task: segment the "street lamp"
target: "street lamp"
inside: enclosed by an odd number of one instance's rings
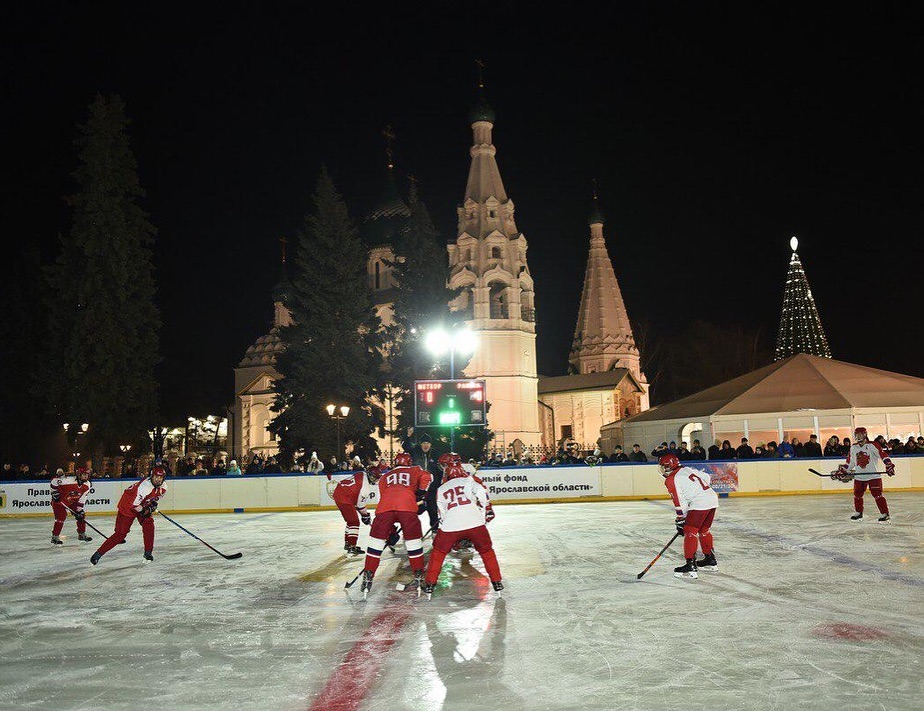
[[[77,459],[80,455],[78,448],[78,439],[80,435],[85,435],[89,429],[89,423],[63,423],[63,429],[68,440],[72,454],[75,470],[76,470]]]
[[[131,444],[122,444],[118,446],[123,454],[121,465],[121,476],[125,477],[124,476],[125,472],[125,461],[128,456],[132,446]]]
[[[459,328],[448,331],[439,326],[428,330],[424,338],[424,344],[427,349],[439,358],[448,351],[450,355],[450,379],[455,379],[455,369],[454,362],[456,352],[465,355],[473,353],[477,346],[477,337],[474,332],[466,328]],[[454,427],[450,425],[450,449],[454,452]]]
[[[477,348],[477,337],[474,332],[466,328],[461,328],[448,331],[439,326],[428,330],[424,339],[425,348],[439,358],[448,351],[450,355],[450,378],[455,379],[454,364],[455,355],[458,351],[462,355],[471,354]]]
[[[326,408],[328,415],[336,421],[337,443],[337,456],[338,462],[341,451],[340,422],[342,420],[348,416],[350,410],[349,406],[343,405],[338,407],[333,404],[328,404]],[[339,409],[339,415],[337,413]]]

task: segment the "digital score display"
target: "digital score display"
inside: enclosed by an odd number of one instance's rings
[[[483,427],[486,423],[485,396],[485,380],[419,380],[414,382],[415,394],[415,427]]]

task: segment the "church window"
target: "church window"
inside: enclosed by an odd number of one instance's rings
[[[561,425],[560,429],[561,433],[561,440],[569,440],[573,438],[573,425]]]
[[[378,291],[381,287],[381,276],[380,271],[381,263],[377,260],[374,265],[374,289]]]
[[[492,247],[491,250],[491,254],[492,258],[498,258],[498,259],[502,257],[502,252],[500,247]]]
[[[493,210],[493,209],[489,211],[489,216],[492,218],[496,218],[496,210]]]
[[[503,283],[495,282],[490,285],[490,318],[495,319],[504,319],[509,318],[509,312],[506,294],[506,287]]]

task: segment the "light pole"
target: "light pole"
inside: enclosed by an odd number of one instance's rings
[[[428,330],[424,338],[425,346],[430,352],[439,358],[448,351],[450,356],[450,379],[455,379],[455,368],[454,363],[456,351],[463,355],[473,353],[477,346],[477,336],[467,328],[459,328],[447,331],[441,327],[436,327]],[[450,449],[454,452],[454,426],[450,426]]]
[[[348,416],[350,410],[349,406],[343,405],[338,407],[333,404],[327,404],[326,409],[329,416],[336,421],[337,445],[337,455],[338,463],[341,450],[341,444],[340,421],[344,419]]]
[[[118,446],[123,454],[121,466],[121,476],[124,477],[125,471],[125,463],[131,449],[132,445],[130,444],[123,444]]]
[[[166,427],[156,427],[156,426],[147,431],[148,435],[152,442],[152,452],[155,459],[163,457],[163,446],[168,430]]]
[[[63,423],[63,429],[66,435],[71,450],[75,472],[76,470],[77,460],[80,455],[78,448],[78,440],[80,435],[85,435],[89,429],[89,423]]]

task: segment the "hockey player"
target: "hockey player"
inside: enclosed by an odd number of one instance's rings
[[[372,465],[366,472],[355,472],[350,476],[340,481],[334,491],[333,498],[346,523],[344,548],[347,554],[354,555],[359,555],[363,553],[363,549],[357,546],[360,520],[366,526],[371,525],[371,518],[366,506],[381,475],[379,468]]]
[[[890,522],[890,514],[883,490],[881,472],[879,468],[880,461],[889,477],[894,476],[895,468],[888,454],[877,441],[870,441],[865,427],[857,427],[854,432],[854,443],[850,446],[845,463],[832,473],[833,477],[845,482],[853,480],[855,513],[850,520],[859,521],[863,520],[863,496],[868,486],[881,515],[877,520],[881,523]]]
[[[96,565],[102,556],[117,544],[123,542],[135,519],[138,519],[142,527],[144,546],[143,559],[148,562],[153,562],[154,533],[155,529],[153,515],[157,508],[158,502],[165,494],[167,490],[164,484],[166,473],[162,466],[154,465],[150,475],[127,488],[123,493],[119,501],[114,534],[107,539],[91,557],[91,564]]]
[[[471,476],[474,481],[480,485],[484,486],[483,480],[477,476],[475,466],[469,463],[463,463],[460,455],[456,453],[452,452],[441,456],[438,461],[444,472],[444,476],[449,467],[453,465],[459,466],[462,468],[464,476]],[[462,538],[455,542],[452,548],[452,552],[458,552],[470,550],[473,546],[473,541]],[[492,505],[488,497],[488,503],[485,507],[485,522],[489,523],[495,516]],[[485,486],[485,497],[489,496]]]
[[[453,464],[447,468],[443,483],[439,488],[437,494],[440,522],[428,565],[425,583],[423,590],[428,596],[432,594],[446,555],[457,541],[463,539],[470,540],[482,558],[495,591],[500,591],[504,588],[496,555],[493,550],[491,538],[486,526],[486,514],[491,505],[485,487],[471,476],[467,476],[461,465]]]
[[[710,487],[711,479],[708,473],[687,467],[682,467],[679,458],[672,453],[659,457],[659,467],[674,504],[676,517],[675,522],[678,532],[684,536],[684,555],[686,563],[674,569],[675,577],[698,578],[697,569],[710,570],[717,570],[717,562],[714,554],[713,537],[710,531],[718,503],[718,496]],[[695,557],[699,544],[705,557],[697,561]]]
[[[425,497],[427,489],[431,482],[431,475],[419,467],[413,465],[410,454],[403,452],[395,455],[395,467],[379,479],[379,499],[368,545],[361,589],[365,597],[371,588],[373,578],[379,564],[382,551],[397,524],[401,526],[411,567],[419,586],[422,582],[424,562],[421,524],[417,512]]]
[[[54,516],[54,522],[51,540],[53,544],[59,545],[64,544],[60,536],[68,511],[74,514],[79,541],[89,542],[92,538],[86,535],[86,527],[84,505],[91,488],[89,471],[83,466],[77,468],[74,476],[64,476],[63,470],[59,469],[56,473],[56,477],[51,480],[51,504]]]

